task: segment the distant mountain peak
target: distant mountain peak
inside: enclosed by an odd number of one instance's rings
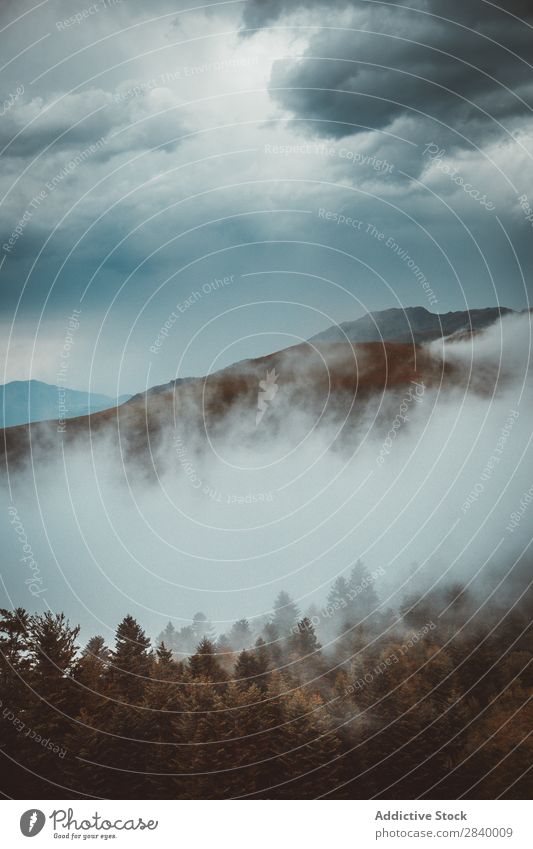
[[[433,313],[423,306],[401,308],[395,307],[384,310],[368,312],[360,318],[332,326],[310,338],[310,342],[377,342],[381,341],[411,343],[418,344],[447,336],[459,331],[483,329],[496,321],[503,315],[515,312],[507,307],[491,307],[443,313]]]
[[[0,427],[8,427],[22,424],[82,416],[114,407],[128,400],[130,396],[126,395],[115,398],[102,394],[62,387],[34,379],[11,381],[0,387]]]

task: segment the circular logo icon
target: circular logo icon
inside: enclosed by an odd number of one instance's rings
[[[41,811],[37,809],[30,809],[23,813],[20,819],[20,828],[23,835],[27,837],[32,837],[38,834],[44,827],[46,820],[45,814]]]

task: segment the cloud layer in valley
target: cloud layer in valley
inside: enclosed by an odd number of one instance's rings
[[[66,444],[57,462],[45,462],[34,445],[34,464],[24,472],[10,471],[11,496],[41,571],[43,593],[31,596],[26,579],[31,578],[5,503],[1,511],[8,567],[5,577],[6,602],[68,610],[89,629],[110,633],[124,610],[130,610],[156,634],[169,618],[181,626],[198,610],[204,610],[221,633],[232,619],[245,615],[252,620],[264,616],[281,588],[293,593],[301,609],[324,601],[329,582],[361,557],[369,570],[384,569],[377,588],[384,602],[394,607],[406,593],[472,580],[471,589],[483,603],[496,582],[509,570],[508,587],[529,542],[528,520],[512,523],[530,486],[531,431],[527,408],[531,392],[529,315],[507,318],[473,340],[432,343],[433,356],[451,364],[462,380],[427,386],[409,383],[371,398],[317,397],[316,387],[305,381],[308,357],[299,373],[294,351],[276,372],[277,393],[269,392],[264,415],[256,425],[257,393],[231,407],[217,427],[197,428],[203,413],[177,393],[176,421],[152,445],[159,477],[145,474],[149,458],[122,464],[115,445],[94,435],[91,451]],[[355,415],[339,440],[339,426],[351,406]],[[359,360],[361,377],[371,363]],[[329,415],[319,416],[323,401]],[[329,367],[333,379],[339,364]]]

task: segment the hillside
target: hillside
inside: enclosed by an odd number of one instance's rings
[[[312,346],[306,343],[259,358],[240,362],[206,377],[172,381],[137,395],[118,407],[70,419],[60,434],[55,421],[35,423],[4,429],[0,449],[10,465],[22,462],[43,452],[49,457],[59,452],[62,445],[87,444],[92,440],[105,439],[119,451],[123,460],[152,463],[158,451],[174,433],[194,433],[196,437],[205,439],[225,428],[227,417],[238,423],[241,438],[245,441],[257,439],[256,417],[259,383],[274,369],[279,392],[260,425],[274,433],[299,412],[311,417],[321,426],[340,421],[342,430],[357,423],[358,417],[371,402],[379,406],[385,394],[401,393],[413,380],[435,387],[443,381],[460,381],[460,375],[424,348],[398,343],[370,343],[353,345],[337,343]]]
[[[312,337],[310,342],[377,342],[382,340],[415,344],[430,341],[463,331],[471,332],[486,328],[501,317],[515,312],[505,307],[495,307],[465,311],[458,311],[441,314],[432,313],[423,307],[408,307],[404,309],[395,308],[369,313],[359,319],[342,323],[331,327]]]

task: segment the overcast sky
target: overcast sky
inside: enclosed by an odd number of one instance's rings
[[[70,333],[67,385],[116,395],[189,374],[204,374],[247,356],[255,356],[293,344],[336,322],[354,319],[368,310],[420,304],[435,312],[501,304],[517,309],[527,309],[532,267],[533,145],[533,6],[525,0],[507,0],[504,11],[484,0],[389,2],[293,2],[289,0],[201,3],[132,0],[2,1],[0,28],[3,61],[0,115],[1,332],[4,381],[31,377],[55,383],[71,315],[78,309],[79,327]],[[412,268],[416,265],[431,283],[431,299]]]

